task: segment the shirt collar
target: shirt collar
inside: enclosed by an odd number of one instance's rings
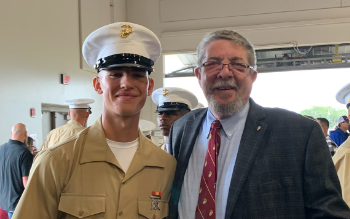
[[[22,142],[17,140],[8,139],[10,140],[7,142],[14,144],[21,144],[21,145],[25,143]]]
[[[85,127],[81,125],[78,121],[74,120],[69,120],[71,121],[66,122],[70,124],[79,126],[83,127]]]
[[[247,102],[240,111],[239,111],[224,119],[220,120],[220,121],[222,125],[222,129],[227,137],[231,140],[232,134],[237,126],[237,124],[240,125],[245,125],[243,124],[239,124],[243,121],[245,121],[246,117],[247,117],[250,106],[250,104],[248,100]],[[206,128],[208,128],[206,132],[209,133],[211,124],[216,119],[212,113],[210,112],[209,108],[208,108],[206,120],[208,125],[207,126]]]
[[[80,161],[81,164],[85,163],[102,161],[111,163],[117,166],[120,166],[115,157],[113,153],[109,147],[106,140],[102,126],[101,116],[93,125],[86,130],[87,134],[86,138],[83,152]],[[157,155],[153,153],[152,144],[142,133],[139,129],[139,147],[136,152],[132,161],[137,160],[139,166],[151,166],[164,167],[163,163],[157,159]],[[139,157],[141,159],[135,159]]]

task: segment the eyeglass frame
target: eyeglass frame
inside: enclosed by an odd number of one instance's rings
[[[234,64],[238,63],[242,65],[242,67],[245,66],[245,69],[249,69],[254,70],[254,67],[249,65],[242,62],[232,62],[225,64],[221,62],[220,61],[221,67],[220,71],[222,71],[225,65],[227,65],[229,70],[231,71],[233,70],[229,68],[230,64],[232,66],[234,65],[231,63],[236,63]],[[207,61],[203,63],[200,67],[204,67],[207,65],[205,64],[209,62],[216,63],[220,63],[217,61]]]

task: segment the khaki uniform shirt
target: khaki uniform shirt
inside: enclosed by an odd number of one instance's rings
[[[55,146],[40,152],[36,158],[30,173],[27,186],[15,210],[13,219],[21,219],[25,218],[36,219],[71,219],[75,218],[104,219],[118,218],[123,219],[150,218],[157,219],[168,217],[168,205],[176,164],[175,158],[165,152],[151,142],[139,130],[139,146],[127,172],[125,173],[107,144],[100,118],[95,123],[78,134]],[[151,199],[152,192],[161,192],[161,199]],[[158,201],[159,205],[154,202]]]
[[[66,124],[51,131],[50,131],[45,140],[41,148],[41,150],[45,149],[54,145],[59,142],[64,140],[79,132],[83,130],[84,128],[80,123],[74,120],[71,120],[66,123]]]
[[[337,150],[337,151],[333,157],[333,161],[335,165],[342,189],[342,195],[345,202],[350,206],[350,138],[348,138]]]

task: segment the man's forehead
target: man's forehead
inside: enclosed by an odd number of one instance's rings
[[[242,60],[247,60],[247,50],[241,45],[232,42],[228,40],[215,40],[208,44],[205,48],[204,58],[209,59],[223,59],[224,57],[228,57],[231,61],[238,60],[244,61]],[[223,43],[226,49],[222,50],[223,49],[217,49],[223,46]],[[231,46],[227,46],[228,43]]]

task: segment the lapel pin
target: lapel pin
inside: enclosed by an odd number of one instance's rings
[[[152,195],[150,197],[152,201],[151,208],[150,210],[160,210],[159,205],[159,201],[161,198],[161,192],[158,192],[152,191]]]
[[[258,132],[261,128],[261,126],[258,126],[257,129]]]

